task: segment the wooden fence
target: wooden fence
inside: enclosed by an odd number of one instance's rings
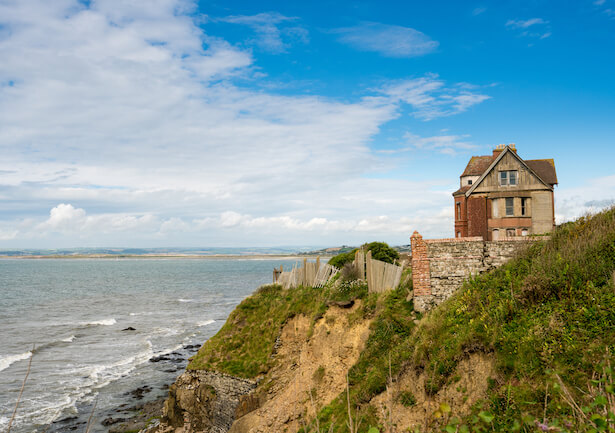
[[[366,280],[368,284],[368,291],[374,293],[379,293],[394,289],[399,285],[403,267],[372,259],[371,250],[366,253],[359,249],[356,253],[354,263],[360,278]]]
[[[319,256],[315,262],[308,262],[307,259],[303,259],[303,267],[298,267],[295,263],[291,271],[283,271],[282,265],[279,271],[274,269],[273,279],[274,283],[282,285],[285,289],[294,288],[301,286],[322,287],[327,283],[329,279],[337,273],[338,269],[328,264],[320,262]]]

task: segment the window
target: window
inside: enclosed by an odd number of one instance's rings
[[[528,229],[522,229],[522,233],[521,231],[522,236],[527,236],[528,234]]]
[[[528,214],[527,203],[527,198],[521,198],[521,214],[522,216],[526,216]]]
[[[458,231],[456,237],[459,238],[461,237],[461,233],[462,232]]]
[[[498,240],[499,238],[499,231],[498,229],[494,229],[492,233],[492,240]]]
[[[456,219],[461,219],[461,206],[460,202],[457,202],[456,205]]]
[[[508,170],[510,171],[501,171],[499,172],[500,176],[500,185],[503,186],[513,186],[517,185],[517,171],[513,170]]]
[[[514,198],[506,198],[505,200],[506,212],[506,216],[514,216]]]
[[[509,237],[515,237],[516,233],[515,234],[516,230],[512,228],[510,228],[506,230],[506,236]]]
[[[469,179],[468,181],[468,185],[472,185],[472,179]]]

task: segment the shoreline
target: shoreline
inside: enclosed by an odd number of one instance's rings
[[[201,259],[210,260],[291,260],[314,259],[319,257],[323,260],[331,259],[332,255],[316,255],[310,254],[300,255],[294,254],[290,255],[278,254],[274,255],[260,254],[233,255],[227,254],[198,255],[184,254],[158,254],[130,255],[124,254],[120,255],[106,254],[81,254],[77,255],[0,255],[0,259],[61,259],[134,259],[193,259],[197,260]]]

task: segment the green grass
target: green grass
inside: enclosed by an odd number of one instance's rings
[[[574,423],[571,406],[566,403],[556,378],[561,377],[572,398],[591,413],[593,399],[605,398],[587,391],[592,379],[600,374],[602,362],[609,362],[615,349],[615,207],[600,214],[558,227],[551,239],[540,240],[518,257],[497,270],[468,281],[453,297],[426,316],[418,327],[412,327],[413,309],[402,301],[399,289],[378,300],[382,305],[377,307],[367,347],[350,371],[350,394],[353,407],[359,406],[359,416],[364,418],[362,431],[367,431],[368,424],[377,425],[369,399],[385,390],[389,358],[393,377],[408,369],[430,372],[425,384],[425,393],[433,395],[459,378],[453,375],[459,362],[473,352],[492,353],[496,361],[496,373],[488,381],[487,396],[474,407],[472,415],[464,419],[455,419],[447,431],[534,431],[546,415],[547,424],[569,432],[563,426],[566,422],[579,431],[591,431],[589,427]],[[330,404],[319,413],[321,426],[336,423],[335,432],[346,431],[346,396],[342,394]],[[430,425],[427,431],[438,431],[445,428],[444,417]]]
[[[295,316],[302,314],[312,318],[313,323],[323,316],[331,302],[344,301],[367,297],[367,288],[365,284],[353,284],[347,281],[333,289],[333,282],[324,288],[301,287],[287,290],[278,285],[267,285],[260,288],[252,295],[241,302],[231,314],[220,331],[205,344],[191,359],[187,369],[195,370],[202,369],[213,370],[244,378],[254,378],[267,372],[271,366],[271,357],[277,337],[286,321]]]
[[[411,286],[409,277],[397,290],[382,295],[368,294],[364,286],[343,281],[337,290],[302,288],[285,291],[277,286],[266,286],[244,301],[231,315],[222,330],[205,345],[193,359],[189,368],[209,368],[242,377],[255,377],[268,369],[274,342],[287,319],[297,314],[305,314],[315,320],[323,315],[330,301],[363,298],[362,309],[348,320],[373,319],[366,347],[348,374],[352,409],[362,421],[360,433],[378,424],[379,411],[370,404],[371,399],[386,389],[389,370],[394,377],[409,369],[429,372],[424,391],[432,395],[460,378],[454,375],[458,363],[474,352],[493,354],[496,373],[488,379],[488,392],[466,418],[448,418],[457,411],[455,407],[440,410],[443,416],[429,425],[428,431],[534,431],[547,425],[563,431],[606,431],[597,424],[611,422],[603,399],[613,395],[613,381],[605,380],[599,388],[591,379],[611,377],[610,362],[615,349],[615,213],[615,208],[558,227],[550,239],[540,239],[518,257],[497,270],[470,280],[450,299],[423,318],[418,326],[413,322],[418,316],[405,298]],[[345,391],[318,412],[321,431],[347,432],[347,404]],[[563,387],[587,414],[587,421],[572,409],[565,399]],[[412,398],[396,396],[411,406]]]

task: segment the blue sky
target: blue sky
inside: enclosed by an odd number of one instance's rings
[[[258,246],[355,244],[376,239],[403,245],[415,229],[430,237],[453,236],[451,192],[457,188],[459,175],[472,155],[489,154],[498,143],[516,143],[522,158],[555,158],[559,181],[555,196],[557,221],[565,221],[615,203],[615,81],[615,0],[482,2],[275,2],[159,0],[152,1],[0,0],[0,248],[50,248],[92,246]]]

